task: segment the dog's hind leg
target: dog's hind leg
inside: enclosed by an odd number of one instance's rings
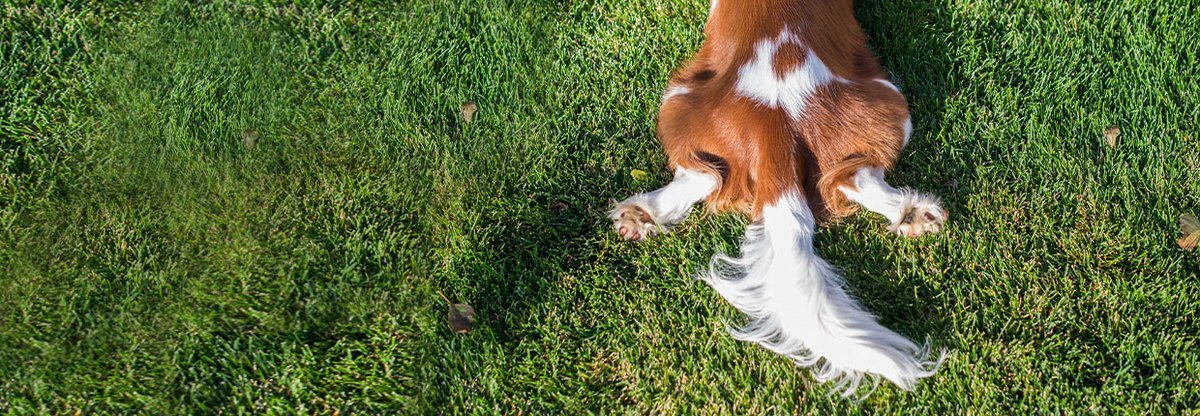
[[[664,187],[650,192],[637,194],[617,204],[610,214],[614,228],[621,237],[627,240],[640,241],[667,230],[672,226],[684,220],[690,213],[694,204],[704,199],[718,187],[718,178],[705,172],[678,168],[672,181]]]
[[[890,221],[889,230],[902,236],[913,237],[939,231],[948,216],[947,211],[942,207],[937,197],[918,193],[908,189],[897,189],[888,184],[884,179],[883,169],[875,167],[862,167],[855,172],[848,183],[838,187],[839,191],[849,200],[857,203],[869,210],[884,216]]]
[[[894,165],[912,133],[912,125],[906,102],[894,85],[884,79],[836,86],[829,90],[808,112],[809,118],[798,126],[819,167],[818,186],[825,208],[835,216],[850,215],[860,206],[885,217],[890,221],[889,230],[903,236],[912,237],[939,231],[947,217],[937,198],[905,189],[895,189],[884,180],[884,172]]]

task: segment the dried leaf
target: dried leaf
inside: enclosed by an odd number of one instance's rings
[[[1193,251],[1200,243],[1200,232],[1197,232],[1182,238],[1178,240],[1178,244],[1180,248],[1186,251]]]
[[[637,181],[644,181],[649,179],[649,174],[642,170],[634,169],[629,172],[632,178]]]
[[[1121,132],[1120,128],[1116,125],[1111,125],[1105,129],[1104,133],[1106,140],[1106,142],[1109,148],[1115,148],[1117,144],[1117,141],[1120,136]]]
[[[1182,214],[1180,217],[1180,224],[1181,228],[1185,234],[1190,234],[1195,232],[1200,231],[1200,220],[1195,216],[1191,214]]]
[[[472,306],[462,303],[456,303],[449,306],[448,314],[448,320],[451,327],[456,333],[467,333],[472,329],[472,325],[475,319],[474,316],[475,312]]]
[[[477,109],[478,108],[476,103],[472,101],[468,101],[462,105],[460,110],[462,119],[465,124],[469,124],[473,121],[473,116]]]
[[[1200,243],[1200,219],[1191,214],[1184,214],[1180,216],[1180,224],[1184,237],[1178,240],[1178,245],[1183,249],[1187,251],[1193,251]]]
[[[244,146],[248,149],[254,149],[256,145],[256,142],[260,134],[255,130],[251,129],[243,132],[242,138]]]

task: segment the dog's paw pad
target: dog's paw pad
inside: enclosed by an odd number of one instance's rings
[[[936,199],[925,197],[917,197],[904,205],[900,220],[889,226],[889,230],[901,236],[908,237],[917,237],[922,235],[935,233],[941,230],[945,221],[948,217],[948,212],[939,205]]]
[[[641,207],[633,204],[621,203],[613,211],[611,215],[614,228],[623,239],[633,241],[640,241],[648,238],[660,232],[661,228],[653,219],[651,215]]]

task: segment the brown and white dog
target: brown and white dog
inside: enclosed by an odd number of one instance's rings
[[[853,16],[853,0],[713,0],[705,29],[706,39],[695,57],[672,77],[661,102],[657,132],[675,173],[674,180],[661,189],[633,196],[619,203],[610,214],[617,232],[627,240],[644,240],[682,221],[701,199],[714,211],[740,211],[751,217],[739,258],[717,255],[702,278],[751,319],[748,325],[732,332],[740,339],[754,341],[811,369],[818,380],[836,380],[846,396],[855,394],[863,380],[884,378],[909,391],[919,378],[932,375],[945,353],[930,356],[928,346],[920,346],[885,327],[846,293],[838,273],[813,252],[813,236],[817,217],[848,215],[862,206],[889,219],[891,231],[908,238],[938,231],[947,217],[937,198],[890,186],[883,177],[908,141],[912,128],[906,100],[868,50],[862,30]]]

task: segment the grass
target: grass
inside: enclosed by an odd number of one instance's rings
[[[792,365],[758,347],[730,339],[722,323],[739,319],[735,310],[690,276],[717,250],[735,250],[745,222],[731,215],[696,215],[667,237],[635,246],[617,241],[603,215],[612,200],[661,185],[669,178],[653,129],[658,96],[670,72],[699,47],[707,2],[677,0],[319,2],[246,1],[182,3],[24,1],[0,7],[0,410],[7,413],[548,413],[1147,413],[1195,412],[1200,401],[1200,256],[1176,248],[1179,214],[1200,212],[1200,11],[1191,1],[862,0],[856,9],[874,50],[910,98],[916,124],[914,138],[890,181],[941,195],[953,214],[945,233],[907,241],[886,234],[882,219],[863,213],[821,230],[817,245],[827,259],[842,268],[855,294],[891,328],[953,351],[942,370],[909,394],[885,385],[863,403],[839,400]],[[469,335],[451,333],[441,295],[475,306],[479,318]],[[1122,128],[1117,147],[1106,147],[1102,131],[1112,123]],[[470,100],[480,107],[471,124],[460,121],[459,107]],[[633,168],[652,173],[646,181],[631,178]]]

